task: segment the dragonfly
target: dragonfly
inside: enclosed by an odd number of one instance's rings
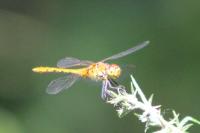
[[[101,81],[102,83],[101,97],[104,99],[106,98],[106,93],[109,88],[114,88],[118,85],[116,81],[115,80],[119,78],[122,72],[122,71],[119,65],[106,63],[107,61],[114,60],[120,58],[121,58],[135,52],[143,48],[149,44],[149,41],[145,41],[129,49],[109,57],[97,62],[95,62],[87,60],[82,60],[72,57],[68,57],[61,59],[57,62],[57,67],[53,67],[41,66],[33,68],[32,71],[38,73],[62,73],[66,74],[66,76],[58,78],[50,82],[46,90],[47,94],[56,94],[71,87],[78,79],[83,78],[88,78],[95,81]]]

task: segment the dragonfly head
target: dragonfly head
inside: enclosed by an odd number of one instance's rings
[[[118,65],[114,64],[111,64],[109,67],[108,71],[108,75],[112,78],[115,79],[119,77],[121,73],[121,69]]]

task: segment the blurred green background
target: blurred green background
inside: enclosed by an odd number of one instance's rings
[[[92,132],[99,133],[119,133],[144,132],[144,125],[139,122],[137,118],[130,114],[120,120],[117,115],[113,107],[105,103],[100,97],[100,86],[92,82],[82,81],[75,84],[72,88],[57,95],[49,95],[45,93],[45,89],[50,81],[62,75],[56,74],[41,75],[31,72],[32,67],[43,65],[55,66],[57,61],[62,58],[68,56],[97,61],[116,53],[125,50],[146,40],[150,40],[151,44],[144,49],[134,54],[112,62],[122,64],[133,64],[137,66],[133,69],[133,74],[147,96],[154,92],[155,96],[155,104],[161,104],[166,109],[174,109],[183,116],[190,115],[200,120],[199,110],[200,112],[199,97],[200,91],[199,87],[200,61],[199,63],[200,53],[200,7],[199,9],[200,2],[196,0],[159,0],[127,0],[121,1],[111,0],[105,1],[87,0],[83,1],[79,0],[56,0],[52,1],[44,0],[0,0],[0,56],[1,60],[0,71],[0,133],[88,133]],[[194,132],[198,132],[200,128],[196,126],[189,131]],[[127,78],[125,85],[129,87],[129,78]]]

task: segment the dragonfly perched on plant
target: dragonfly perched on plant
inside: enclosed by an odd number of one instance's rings
[[[71,57],[67,57],[62,59],[57,62],[57,67],[46,67],[42,66],[33,68],[33,72],[42,73],[53,73],[51,72],[58,73],[64,73],[67,75],[65,76],[51,81],[46,90],[48,94],[56,94],[60,92],[65,89],[69,88],[80,78],[88,78],[97,81],[102,81],[102,87],[101,96],[104,100],[106,97],[106,91],[108,88],[112,88],[116,87],[112,83],[116,84],[115,79],[119,78],[121,74],[121,68],[116,64],[109,64],[105,62],[109,60],[114,60],[123,57],[139,50],[143,48],[149,44],[149,41],[145,41],[138,45],[127,50],[114,55],[104,59],[96,63],[91,61],[85,60],[80,60],[76,58]],[[81,67],[79,68],[72,68],[74,67]]]

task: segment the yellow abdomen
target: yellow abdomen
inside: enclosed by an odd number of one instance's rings
[[[36,67],[32,69],[33,72],[42,73],[52,73],[50,72],[59,73],[69,73],[76,74],[82,76],[85,74],[86,70],[85,68],[75,69],[60,68],[54,67],[46,67],[40,66],[42,67]]]

